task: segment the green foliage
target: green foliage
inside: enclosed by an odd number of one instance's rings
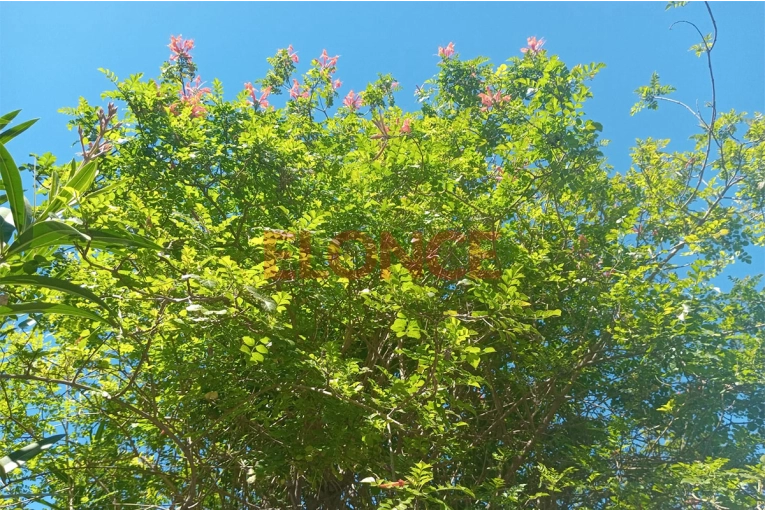
[[[88,246],[113,245],[115,236],[120,245],[132,248],[157,246],[150,242],[137,237],[96,231],[85,234],[65,223],[52,220],[42,221],[67,209],[71,212],[71,207],[79,202],[79,196],[89,188],[96,174],[96,161],[85,162],[77,169],[72,161],[69,174],[73,175],[64,188],[51,191],[48,202],[41,207],[42,212],[37,215],[23,193],[21,176],[18,167],[3,144],[25,130],[35,122],[27,121],[0,133],[0,174],[10,208],[0,208],[2,219],[2,243],[0,247],[0,286],[11,294],[0,293],[0,317],[27,317],[19,325],[35,323],[33,317],[51,315],[75,317],[118,327],[117,323],[107,320],[90,310],[61,302],[42,302],[38,300],[9,303],[11,298],[30,297],[34,298],[46,291],[77,297],[109,311],[107,303],[89,289],[72,283],[64,279],[51,277],[40,272],[49,272],[51,267],[60,261],[58,254],[50,250],[86,241]],[[30,444],[0,459],[0,477],[4,483],[8,482],[8,473],[23,465],[66,435],[58,434]],[[0,127],[4,127],[16,117],[19,111],[15,111],[0,117]],[[23,355],[15,358],[35,362],[44,351],[39,351],[30,359]],[[17,401],[25,406],[37,405],[22,397]],[[14,374],[0,374],[2,380],[14,380]],[[17,291],[19,286],[31,289],[31,294]],[[50,158],[43,158],[44,167],[52,165]],[[12,414],[9,418],[13,423],[20,423]],[[26,373],[33,380],[42,380]],[[8,389],[3,387],[7,399]],[[27,372],[33,367],[27,364]],[[16,331],[23,333],[20,326]]]
[[[689,3],[688,1],[672,1],[668,2],[664,10],[668,10],[672,8],[678,8],[683,7]]]
[[[636,92],[640,97],[640,101],[631,109],[631,116],[646,108],[654,110],[658,109],[658,98],[668,95],[675,91],[674,87],[667,85],[660,85],[659,76],[655,71],[651,76],[650,85],[639,87]]]
[[[731,262],[751,260],[750,247],[764,245],[765,118],[728,112],[704,123],[691,152],[669,152],[667,140],[640,140],[630,169],[614,174],[601,153],[600,126],[582,111],[600,64],[569,66],[540,50],[495,67],[486,60],[443,55],[437,74],[420,92],[422,111],[405,113],[394,104],[395,80],[385,74],[363,92],[364,106],[331,108],[339,99],[328,60],[316,59],[300,78],[288,51],[280,49],[261,85],[286,92],[297,78],[301,91],[278,108],[251,105],[245,92],[226,102],[219,82],[195,104],[184,98],[184,86],[197,78],[190,56],[166,64],[158,80],[129,77],[105,95],[126,106],[107,131],[99,127],[107,114],[83,100],[69,112],[99,166],[40,164],[39,179],[50,199],[36,210],[58,219],[36,222],[10,244],[6,283],[22,286],[6,310],[43,311],[54,298],[57,314],[37,315],[33,327],[4,326],[0,377],[4,448],[12,449],[21,436],[43,436],[56,423],[66,424],[68,449],[40,459],[24,483],[51,505],[81,509],[131,505],[183,508],[753,508],[764,504],[762,452],[765,424],[764,297],[757,277],[738,280],[724,293],[711,283]],[[498,232],[491,244],[495,254],[471,267],[469,243],[457,235],[416,264],[418,247],[446,232]],[[338,233],[352,231],[399,246],[389,265],[363,241],[338,242]],[[654,75],[637,108],[654,108],[671,90]],[[443,279],[430,269],[435,262],[446,271],[466,270],[459,278]],[[99,319],[93,295],[113,310],[107,323]],[[336,258],[327,257],[327,245],[344,245]],[[70,280],[79,290],[46,279]],[[372,268],[352,274],[367,260]]]

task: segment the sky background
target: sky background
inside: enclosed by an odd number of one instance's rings
[[[194,59],[205,82],[220,78],[230,99],[243,89],[243,83],[264,77],[267,67],[265,59],[291,43],[299,53],[301,73],[326,48],[330,55],[340,54],[337,75],[343,82],[342,95],[351,89],[362,90],[381,73],[390,73],[403,85],[396,102],[406,111],[418,109],[413,90],[437,72],[437,48],[453,41],[462,59],[485,55],[496,65],[519,53],[529,35],[546,38],[549,52],[558,54],[568,64],[603,62],[607,66],[591,84],[594,96],[584,107],[589,117],[604,125],[603,137],[611,141],[604,154],[619,173],[630,167],[629,152],[637,137],[672,138],[670,149],[689,149],[688,136],[696,131],[696,120],[679,107],[664,103],[658,112],[645,111],[632,118],[628,112],[637,99],[634,90],[647,83],[653,70],[678,90],[673,97],[702,109],[711,96],[706,61],[688,50],[699,38],[690,25],[669,26],[677,20],[691,20],[706,34],[713,28],[703,3],[692,3],[684,8],[665,10],[665,2],[531,3],[27,3],[4,2],[0,4],[0,114],[22,108],[18,119],[41,118],[34,127],[8,144],[18,164],[31,161],[26,154],[52,152],[63,162],[75,156],[76,133],[66,130],[67,117],[57,111],[64,106],[75,106],[81,95],[96,104],[104,104],[99,95],[112,85],[97,69],[108,68],[122,78],[138,73],[157,78],[160,65],[170,56],[167,46],[171,34],[195,39]],[[765,3],[711,3],[720,35],[713,56],[719,112],[734,109],[751,113],[765,111]],[[737,263],[730,272],[737,275],[765,272],[765,259],[761,250],[751,266]]]

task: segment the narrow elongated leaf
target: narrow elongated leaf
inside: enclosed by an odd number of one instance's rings
[[[0,132],[0,143],[5,144],[26,130],[40,119],[31,119],[33,120],[26,121],[2,132]]]
[[[33,207],[29,200],[24,195],[25,213],[25,222],[24,229],[28,228],[34,221],[34,212]]]
[[[21,176],[17,166],[12,157],[2,143],[0,143],[0,176],[4,184],[9,204],[14,220],[14,224],[18,227],[26,224],[26,213]]]
[[[61,166],[63,172],[60,176],[60,181],[66,182],[74,176],[77,167],[76,160],[73,158],[68,165]]]
[[[15,227],[12,214],[10,209],[6,207],[0,207],[0,235],[3,243],[8,243],[12,235],[15,230]]]
[[[119,246],[128,247],[139,247],[162,251],[162,247],[140,236],[126,232],[122,232],[98,230],[91,230],[86,233],[91,239],[90,246],[98,248],[119,247]]]
[[[32,313],[53,314],[57,314],[87,318],[96,321],[110,324],[108,320],[90,311],[73,306],[55,303],[27,303],[11,304],[4,306],[0,306],[0,316],[23,315]]]
[[[78,170],[57,194],[50,200],[48,205],[39,218],[45,218],[58,212],[64,208],[74,198],[75,193],[81,194],[91,186],[98,170],[96,161],[91,161]]]
[[[23,465],[29,460],[33,458],[43,451],[52,447],[54,443],[65,437],[64,433],[45,438],[38,442],[34,442],[20,449],[15,451],[0,459],[0,473],[4,482],[7,480],[6,475],[15,469]]]
[[[33,224],[20,235],[15,240],[8,250],[9,255],[36,248],[43,247],[69,245],[76,241],[88,241],[89,237],[80,232],[67,224],[53,220],[49,220]]]
[[[6,114],[0,117],[0,129],[2,129],[12,121],[21,111],[20,108],[19,110],[13,111]]]
[[[66,187],[73,188],[79,193],[84,193],[91,185],[97,173],[97,161],[91,161],[78,170],[74,176],[67,182]]]
[[[104,187],[87,194],[85,198],[90,199],[96,197],[113,190],[121,186],[121,182],[115,182]]]
[[[105,430],[106,425],[106,421],[100,421],[94,437],[95,441],[100,441],[102,437]]]
[[[65,436],[64,434],[58,434],[43,439],[38,442],[34,442],[24,447],[9,454],[9,456],[12,460],[19,461],[27,461],[34,457],[43,451],[49,449],[54,444]]]
[[[27,285],[48,288],[62,292],[91,301],[108,310],[107,304],[90,290],[85,288],[60,279],[38,275],[16,275],[12,276],[0,277],[0,285]]]
[[[50,196],[57,196],[60,186],[60,180],[58,171],[53,170],[51,174]]]

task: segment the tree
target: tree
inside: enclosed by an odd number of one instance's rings
[[[18,286],[33,288],[33,292],[48,289],[57,294],[89,301],[107,312],[111,311],[103,300],[90,290],[60,278],[54,278],[44,274],[56,261],[56,250],[61,247],[78,248],[78,244],[84,244],[86,248],[110,248],[115,245],[128,247],[155,246],[148,241],[134,236],[112,232],[72,227],[72,223],[81,224],[75,216],[64,218],[61,212],[74,213],[73,207],[98,194],[98,191],[83,195],[90,187],[97,174],[97,159],[107,147],[99,142],[108,131],[116,109],[110,104],[108,116],[101,109],[97,114],[101,122],[96,141],[87,151],[83,149],[83,161],[78,167],[74,161],[54,173],[47,191],[48,199],[36,214],[23,192],[21,174],[5,144],[31,127],[37,119],[24,122],[0,132],[0,172],[3,189],[7,192],[1,197],[10,207],[0,207],[2,238],[0,242],[0,260],[4,274],[0,279],[0,285],[14,289]],[[114,322],[85,308],[59,302],[42,302],[35,300],[8,304],[10,299],[18,297],[19,293],[12,290],[10,294],[0,293],[0,316],[26,316],[26,320],[14,326],[23,329],[36,323],[31,314],[52,314],[82,317],[99,323],[114,324]],[[65,434],[57,434],[31,443],[0,458],[0,479],[7,483],[7,474],[24,464],[63,438]],[[7,417],[13,423],[24,428],[14,417],[14,410],[23,413],[29,401],[17,400],[15,406],[7,399]],[[0,130],[9,125],[21,111],[17,110],[0,117]],[[33,352],[28,368],[34,365],[35,358],[40,358],[45,352]],[[26,380],[36,380],[36,375],[24,374]],[[14,379],[14,374],[2,374],[1,378]],[[27,352],[14,353],[17,357],[26,358]],[[29,427],[26,431],[32,436],[38,435]]]
[[[174,37],[160,79],[146,81],[138,74],[123,81],[105,70],[117,89],[105,95],[126,105],[120,125],[105,133],[97,196],[79,203],[76,215],[89,230],[123,232],[120,238],[147,239],[162,249],[106,250],[85,247],[59,254],[45,275],[70,279],[94,291],[114,312],[114,325],[76,316],[44,315],[30,334],[7,323],[2,371],[4,446],[45,424],[61,423],[68,439],[52,453],[29,461],[30,476],[9,482],[29,494],[7,498],[14,505],[29,497],[62,508],[561,508],[752,508],[763,503],[764,361],[762,351],[765,304],[758,277],[736,280],[728,293],[710,283],[734,260],[751,261],[747,246],[763,243],[764,118],[711,110],[691,152],[667,152],[665,139],[638,142],[630,170],[615,174],[604,164],[597,124],[581,110],[600,64],[567,66],[532,38],[524,54],[496,68],[485,59],[461,60],[452,45],[440,49],[439,73],[420,91],[422,111],[408,114],[395,106],[395,78],[384,75],[360,94],[348,93],[338,107],[337,59],[324,52],[298,80],[293,48],[278,51],[265,78],[226,102],[220,81],[203,88],[191,54],[193,42]],[[71,112],[86,141],[99,131],[98,109],[84,100]],[[655,108],[671,90],[655,79],[639,91],[642,107]],[[62,169],[51,162],[36,169],[46,187]],[[710,59],[717,35],[703,43],[701,54]],[[268,101],[289,92],[285,107],[273,108]]]

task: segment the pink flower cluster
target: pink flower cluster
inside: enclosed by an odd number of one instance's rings
[[[339,55],[330,58],[325,48],[319,58],[319,65],[322,70],[328,70],[330,74],[335,72],[338,58],[339,60]]]
[[[346,96],[343,101],[344,106],[349,107],[352,111],[358,109],[363,103],[361,96],[359,94],[355,94],[352,89]]]
[[[260,96],[258,99],[254,86],[249,82],[244,84],[245,89],[250,93],[251,99],[248,100],[252,105],[260,108],[265,109],[269,107],[269,103],[267,99],[271,92],[271,86],[267,87],[261,90]]]
[[[211,89],[208,87],[202,87],[201,77],[197,76],[195,80],[185,85],[180,96],[181,104],[188,105],[191,109],[191,118],[196,118],[201,116],[206,113],[206,109],[202,103],[204,95],[210,93]],[[178,104],[174,104],[170,106],[170,112],[177,116],[180,113],[178,109]]]
[[[295,63],[299,63],[299,58],[297,54],[294,50],[292,45],[288,45],[287,52],[290,59]]]
[[[297,79],[293,79],[293,85],[290,90],[290,97],[293,99],[297,99],[298,97],[303,98],[310,98],[310,92],[308,88],[304,89],[301,89],[300,85]]]
[[[192,81],[185,85],[185,92],[181,99],[184,104],[190,105],[192,109],[190,117],[195,118],[207,112],[206,109],[201,103],[204,95],[210,93],[211,89],[208,87],[202,87],[201,77],[197,76],[192,85]]]
[[[443,57],[441,58],[447,59],[449,58],[455,53],[454,44],[455,43],[451,42],[444,48],[445,47],[439,47],[438,52],[438,56]]]
[[[501,91],[495,91],[493,94],[488,84],[485,93],[479,93],[478,96],[481,100],[483,106],[480,111],[487,111],[492,107],[501,105],[503,103],[511,100],[511,95],[502,95]]]
[[[194,42],[192,39],[184,40],[181,35],[176,36],[171,36],[171,42],[168,46],[171,50],[170,60],[175,61],[181,58],[191,62],[191,56],[189,52],[194,48]]]
[[[545,39],[543,38],[537,39],[535,35],[531,37],[527,38],[527,47],[521,48],[521,53],[529,53],[535,55],[540,51],[542,47],[545,43]]]

